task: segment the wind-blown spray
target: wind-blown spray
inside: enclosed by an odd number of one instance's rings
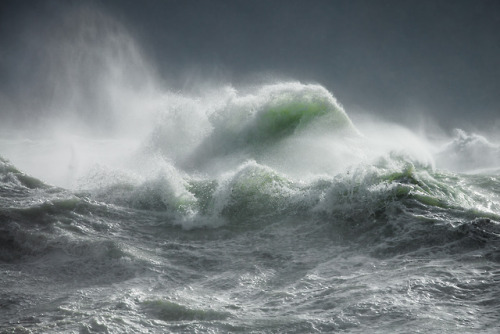
[[[122,25],[94,8],[82,7],[60,16],[60,25],[42,32],[41,71],[30,90],[42,88],[31,101],[19,102],[17,108],[30,108],[21,116],[9,115],[11,127],[0,140],[0,327],[13,332],[251,332],[404,332],[408,326],[427,333],[489,331],[499,326],[500,304],[498,285],[500,227],[500,201],[497,145],[480,136],[461,131],[442,148],[402,127],[375,121],[356,124],[325,86],[295,82],[276,82],[248,87],[216,85],[198,94],[172,92]],[[38,119],[31,123],[25,115]]]

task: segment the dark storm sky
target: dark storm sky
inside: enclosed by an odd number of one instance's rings
[[[500,123],[500,0],[445,1],[433,0],[366,0],[336,1],[304,0],[270,1],[230,0],[226,1],[190,0],[106,1],[90,1],[124,24],[155,64],[155,68],[178,89],[189,85],[189,73],[195,73],[197,78],[222,80],[238,85],[263,77],[289,78],[307,82],[318,82],[331,91],[348,110],[361,109],[380,115],[386,119],[410,124],[415,111],[422,111],[446,127],[478,128]],[[0,72],[4,94],[11,94],[17,78],[12,68],[12,59],[25,59],[23,55],[7,51],[17,37],[15,27],[48,17],[48,21],[55,10],[80,3],[74,1],[69,5],[54,1],[3,1],[1,7],[0,36],[2,44]]]

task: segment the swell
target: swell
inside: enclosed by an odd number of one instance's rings
[[[84,195],[48,185],[19,171],[7,161],[2,159],[0,169],[0,261],[5,269],[14,270],[17,265],[29,264],[31,274],[43,276],[51,276],[63,286],[69,282],[77,282],[81,285],[92,284],[99,282],[119,281],[133,277],[135,272],[144,266],[143,261],[137,258],[131,246],[121,238],[122,228],[116,223],[125,218],[127,213],[113,205],[93,201]]]
[[[236,233],[261,230],[270,225],[300,220],[303,225],[318,224],[336,239],[370,246],[378,254],[391,253],[390,249],[418,249],[444,241],[448,244],[479,232],[478,228],[464,234],[464,226],[484,226],[484,231],[492,240],[496,240],[500,209],[498,189],[499,180],[496,174],[468,175],[437,169],[411,141],[412,151],[382,144],[359,132],[333,96],[321,86],[284,83],[264,86],[244,94],[229,90],[220,101],[193,116],[187,111],[173,118],[172,109],[166,108],[143,143],[119,166],[94,165],[81,181],[81,189],[76,192],[50,186],[37,179],[23,173],[5,160],[0,160],[1,209],[6,249],[13,249],[12,254],[42,253],[49,249],[66,249],[58,246],[42,246],[29,250],[28,242],[22,242],[24,226],[44,240],[58,240],[50,235],[55,230],[88,240],[96,236],[105,242],[110,241],[99,234],[113,226],[123,230],[125,225],[113,223],[123,215],[134,217],[146,214],[153,216],[154,224],[189,230],[213,228],[227,230]],[[485,141],[459,133],[456,143],[441,151],[441,155],[470,143],[484,146]],[[191,142],[183,153],[176,147],[186,142]],[[400,133],[391,141],[403,141]],[[494,145],[487,144],[489,149],[497,149]]]
[[[499,236],[498,195],[483,187],[480,194],[473,186],[488,178],[491,189],[497,189],[498,180],[491,176],[473,177],[433,170],[393,155],[385,158],[370,166],[361,166],[333,177],[322,177],[306,182],[298,182],[265,166],[253,162],[245,164],[231,174],[219,179],[186,178],[181,196],[177,196],[166,179],[158,178],[138,185],[118,184],[77,195],[47,187],[38,202],[33,201],[33,193],[27,195],[25,203],[17,201],[17,207],[4,207],[1,212],[4,232],[3,261],[18,260],[24,256],[35,256],[61,251],[66,254],[80,254],[81,242],[91,249],[102,243],[120,249],[116,242],[102,237],[101,233],[108,233],[117,228],[123,229],[140,227],[113,226],[113,222],[124,218],[131,224],[129,215],[139,217],[141,212],[160,215],[154,223],[184,229],[189,233],[208,228],[222,229],[231,233],[255,233],[272,225],[284,228],[293,221],[301,221],[303,236],[315,240],[319,233],[327,233],[334,241],[365,247],[374,255],[384,257],[410,252],[424,252],[436,247],[458,252],[493,247]],[[488,257],[498,259],[498,250],[491,248]],[[119,251],[117,258],[130,256]],[[74,236],[68,239],[60,231]],[[107,251],[101,255],[105,258],[111,253]],[[40,189],[35,196],[40,197]]]

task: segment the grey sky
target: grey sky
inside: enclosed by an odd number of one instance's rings
[[[154,64],[156,70],[176,89],[189,89],[192,77],[230,82],[237,85],[268,76],[320,83],[332,92],[348,111],[360,109],[379,115],[388,120],[411,124],[414,110],[424,112],[446,128],[458,127],[478,128],[500,123],[500,2],[495,0],[467,1],[409,0],[325,1],[313,0],[255,1],[150,0],[146,1],[110,0],[104,1],[88,1],[123,23]],[[56,12],[82,2],[41,1],[3,1],[1,5],[0,22],[2,50],[0,54],[0,87],[4,96],[18,94],[20,81],[38,77],[25,74],[37,70],[36,57],[24,54],[18,42],[23,26],[38,21],[48,25]]]

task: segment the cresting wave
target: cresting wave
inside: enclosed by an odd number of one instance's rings
[[[309,219],[321,215],[352,221],[365,221],[373,218],[395,203],[409,207],[415,212],[428,207],[474,218],[486,218],[498,221],[499,203],[497,192],[475,190],[469,179],[497,179],[488,175],[471,176],[457,175],[435,167],[432,156],[427,150],[428,146],[409,132],[387,130],[387,136],[400,135],[395,145],[388,145],[386,141],[367,137],[357,130],[345,112],[329,92],[320,86],[295,83],[282,83],[260,87],[242,95],[233,89],[227,90],[210,106],[205,99],[201,103],[189,101],[189,105],[204,109],[191,113],[187,110],[180,112],[179,105],[159,111],[152,118],[152,131],[127,155],[123,154],[110,163],[103,161],[86,162],[86,171],[71,165],[69,170],[80,169],[78,195],[93,200],[143,210],[152,210],[166,213],[177,223],[187,228],[236,224],[271,216],[282,217],[303,216]],[[458,131],[458,137],[437,154],[440,160],[446,154],[456,157],[458,153],[469,154],[455,149],[479,141],[463,139],[468,135]],[[4,167],[4,179],[14,176],[20,186],[44,183],[22,173],[12,174],[15,167]],[[85,145],[91,147],[103,146],[101,142],[86,141]],[[499,150],[492,144],[482,144],[481,149]],[[71,159],[79,155],[78,149],[72,148]],[[108,150],[118,146],[115,141],[108,147],[104,146]],[[102,157],[104,153],[86,159]]]
[[[393,331],[404,318],[431,332],[438,328],[456,328],[448,312],[458,313],[464,322],[480,322],[484,328],[496,327],[498,303],[495,277],[500,259],[500,178],[488,161],[481,173],[457,173],[442,168],[441,162],[460,161],[477,147],[495,153],[498,148],[481,137],[458,131],[455,139],[438,151],[409,131],[385,126],[381,137],[357,129],[332,95],[321,86],[291,83],[261,86],[244,94],[229,88],[199,100],[171,95],[175,103],[165,103],[142,120],[150,129],[125,138],[116,137],[108,140],[70,136],[61,142],[3,140],[4,147],[28,147],[24,162],[32,162],[55,147],[72,147],[49,157],[47,170],[59,170],[53,182],[71,187],[57,187],[44,180],[44,168],[30,176],[2,157],[0,166],[0,266],[4,273],[0,293],[6,329],[41,332],[184,332],[188,331],[303,332],[355,331],[369,329],[376,320],[380,333]],[[444,305],[436,318],[429,297]],[[469,311],[461,310],[465,299]]]
[[[159,117],[167,122],[155,126],[152,134],[147,136],[139,154],[142,164],[139,172],[133,167],[116,177],[116,170],[95,172],[92,178],[86,178],[87,185],[99,185],[89,193],[96,198],[150,210],[165,210],[178,216],[178,221],[185,227],[212,224],[218,226],[225,221],[233,222],[262,216],[330,213],[341,207],[344,216],[357,211],[370,214],[385,206],[387,201],[412,199],[423,204],[449,209],[477,210],[497,220],[498,198],[489,193],[481,194],[454,185],[458,176],[435,167],[429,145],[407,131],[386,129],[386,137],[397,136],[394,143],[387,144],[387,139],[371,138],[358,131],[345,112],[329,92],[320,86],[295,83],[283,83],[260,87],[252,92],[240,95],[236,90],[226,90],[225,99],[207,108],[202,118],[199,111],[195,116],[185,113],[173,118],[170,109]],[[437,154],[441,158],[449,152],[451,144]],[[452,151],[449,155],[463,154],[463,159],[470,153]],[[144,166],[148,166],[148,178],[143,178]],[[461,131],[458,141],[466,135]]]
[[[52,15],[50,25],[33,23],[22,36],[25,53],[39,70],[19,73],[20,95],[3,94],[0,138],[0,333],[320,333],[407,333],[409,328],[426,333],[497,333],[500,323],[500,147],[491,137],[457,130],[451,139],[438,132],[439,143],[402,127],[348,114],[324,86],[297,82],[278,82],[245,87],[225,86],[195,78],[195,87],[177,92],[160,76],[122,24],[91,5],[71,6]]]

